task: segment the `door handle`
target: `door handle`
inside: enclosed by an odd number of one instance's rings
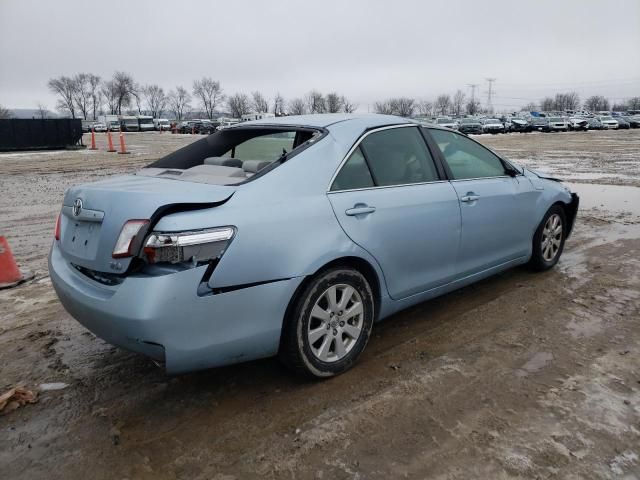
[[[368,214],[375,212],[376,208],[372,206],[369,206],[365,204],[357,204],[351,208],[346,210],[345,213],[348,216],[352,216]]]
[[[460,198],[461,201],[467,203],[473,202],[476,201],[480,198],[480,196],[475,194],[472,192],[468,192],[467,195],[464,196]]]

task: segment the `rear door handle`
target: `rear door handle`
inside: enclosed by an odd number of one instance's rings
[[[476,195],[471,192],[468,193],[468,194],[460,198],[461,201],[467,203],[469,203],[477,200],[481,197],[478,195]]]
[[[369,206],[365,204],[357,204],[351,208],[346,210],[345,213],[346,215],[351,216],[361,215],[368,214],[375,212],[376,208],[372,206]]]

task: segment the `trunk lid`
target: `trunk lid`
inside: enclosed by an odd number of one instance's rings
[[[75,265],[100,272],[124,273],[130,265],[131,258],[112,259],[112,253],[122,227],[126,221],[134,219],[152,219],[152,224],[165,209],[176,208],[210,208],[223,203],[231,197],[237,187],[221,185],[213,185],[134,175],[125,175],[70,188],[65,194],[61,218],[61,233],[60,248],[64,257]]]

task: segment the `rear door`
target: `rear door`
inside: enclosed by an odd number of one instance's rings
[[[366,250],[377,260],[383,271],[390,296],[396,300],[446,283],[453,278],[460,234],[460,210],[456,193],[452,186],[437,169],[430,152],[418,127],[404,125],[374,130],[364,135],[354,147],[332,181],[328,195],[336,216],[342,227],[352,240]]]
[[[518,258],[528,254],[532,239],[532,226],[536,193],[530,181],[522,175],[511,176],[506,173],[505,165],[499,157],[485,147],[463,135],[453,132],[437,129],[427,129],[441,155],[460,203],[462,229],[456,277],[462,278]]]

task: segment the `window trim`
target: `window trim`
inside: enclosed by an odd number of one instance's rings
[[[435,156],[433,150],[427,141],[423,133],[420,125],[415,123],[402,124],[390,125],[381,127],[377,127],[364,132],[352,146],[340,163],[331,178],[326,191],[327,194],[332,194],[345,192],[402,187],[446,182],[449,179],[443,178],[439,166],[440,161]],[[374,133],[387,130],[399,128],[408,128],[412,127],[417,129],[434,164],[435,171],[439,178],[433,181],[391,185],[376,185],[369,187],[350,189],[331,190],[331,187],[339,173],[352,155],[366,137]],[[375,183],[375,177],[369,165],[365,150],[361,148],[366,163],[372,178]]]
[[[426,125],[423,129],[428,144],[436,153],[438,160],[445,172],[448,181],[453,182],[502,178],[513,178],[525,175],[520,170],[491,149],[485,146],[476,140],[463,133],[441,128],[434,128]],[[495,156],[502,164],[505,171],[504,175],[500,175],[487,177],[476,177],[472,178],[456,179],[444,157],[444,155],[438,146],[434,138],[431,134],[431,130],[445,131],[448,133],[453,133],[465,138],[475,143]],[[508,168],[513,170],[517,173],[512,176],[507,173]]]

